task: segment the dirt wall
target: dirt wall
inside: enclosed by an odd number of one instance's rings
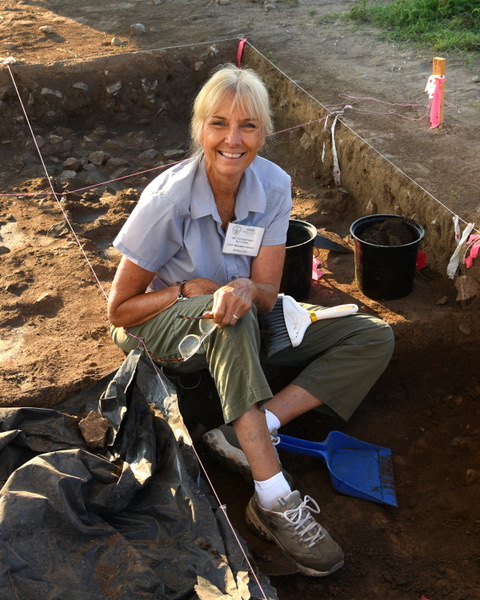
[[[334,118],[319,100],[312,97],[253,49],[246,47],[243,63],[253,68],[263,76],[271,92],[276,130],[291,129],[278,135],[283,139],[268,152],[307,189],[320,185],[345,190],[350,200],[338,212],[343,221],[336,224],[340,234],[352,220],[367,214],[382,213],[401,214],[416,220],[427,230],[422,246],[427,251],[430,268],[438,272],[444,272],[453,248],[443,240],[454,239],[451,215],[424,190],[338,118],[334,133],[341,180],[335,184],[333,176],[334,166],[331,128]],[[189,120],[191,101],[199,87],[217,64],[229,61],[234,54],[235,41],[221,44],[198,46],[167,51],[161,50],[98,58],[88,62],[72,62],[49,66],[35,65],[12,65],[12,71],[32,123],[43,127],[62,126],[79,129],[95,127],[99,123],[129,123],[146,126],[159,120],[171,122],[173,132],[176,123],[186,125]],[[0,115],[5,137],[25,138],[27,132],[16,93],[7,70],[0,72]]]
[[[173,122],[177,119],[188,123],[192,100],[198,88],[219,62],[226,61],[232,54],[234,47],[225,44],[198,46],[167,51],[163,50],[140,52],[100,58],[87,61],[54,64],[49,66],[15,64],[11,66],[15,81],[32,123],[83,128],[95,126],[99,121],[152,122],[163,113]],[[11,132],[12,125],[25,128],[24,121],[15,88],[6,68],[0,71],[0,129],[7,137]]]
[[[335,127],[335,143],[340,171],[340,184],[335,183],[331,133],[333,118],[321,103],[321,98],[314,98],[281,73],[275,66],[250,48],[246,48],[245,63],[261,74],[271,89],[277,130],[312,121],[318,121],[289,132],[288,156],[279,159],[290,172],[292,163],[297,163],[297,177],[306,185],[312,186],[318,180],[328,186],[337,186],[348,193],[349,201],[343,212],[344,220],[343,228],[353,220],[367,214],[398,214],[414,219],[425,228],[425,237],[421,247],[427,252],[429,268],[443,274],[454,249],[444,240],[454,239],[452,215],[428,193],[373,147],[339,118]]]

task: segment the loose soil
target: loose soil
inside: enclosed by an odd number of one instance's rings
[[[375,245],[390,246],[399,246],[408,244],[418,239],[414,235],[410,227],[405,223],[396,219],[387,219],[380,223],[377,223],[366,228],[359,236],[360,239],[367,242]]]
[[[453,281],[427,267],[416,275],[413,293],[402,299],[381,303],[363,296],[356,287],[352,252],[316,251],[320,269],[309,298],[326,306],[350,301],[390,322],[396,334],[396,352],[387,370],[348,424],[310,414],[289,425],[286,433],[322,441],[332,428],[393,449],[398,509],[335,493],[321,461],[282,453],[283,464],[294,476],[301,490],[318,500],[322,509],[321,521],[344,547],[346,567],[326,579],[312,579],[291,573],[291,567],[273,546],[260,542],[246,530],[242,514],[252,488],[237,476],[224,473],[201,448],[200,432],[219,423],[216,405],[209,412],[196,407],[211,389],[203,377],[192,391],[179,390],[185,416],[222,500],[226,503],[234,523],[251,544],[259,565],[270,575],[281,599],[402,600],[471,600],[480,597],[480,523],[478,513],[480,498],[480,392],[476,364],[480,323],[477,297],[459,303]],[[62,0],[4,1],[0,13],[0,54],[60,71],[66,62],[183,45],[212,42],[198,50],[205,62],[214,60],[207,50],[217,41],[245,34],[249,42],[323,105],[342,108],[348,104],[343,120],[382,154],[434,196],[441,210],[458,214],[466,223],[478,221],[479,179],[478,144],[480,94],[478,61],[448,56],[445,125],[436,130],[429,129],[424,91],[433,56],[378,40],[373,31],[355,29],[331,14],[347,12],[351,2],[280,1],[276,2],[172,0],[95,3]],[[50,184],[39,165],[33,142],[19,144],[28,133],[19,107],[18,116],[1,120],[0,249],[2,260],[0,367],[0,395],[2,406],[53,406],[117,369],[124,357],[110,342],[105,311],[106,297],[119,257],[110,244],[159,164],[183,158],[188,147],[187,124],[171,117],[176,107],[158,106],[153,120],[140,111],[135,127],[121,121],[101,122],[96,110],[115,111],[116,105],[92,108],[91,118],[60,125],[47,113],[32,124],[58,191],[85,187],[57,204],[49,194]],[[325,180],[306,185],[301,160],[289,161],[280,142],[270,152],[293,176],[294,207],[292,218],[305,219],[350,250],[349,226],[352,221],[348,194]],[[291,374],[272,373],[272,386],[280,386]],[[104,63],[95,75],[99,86],[109,78]],[[145,35],[132,35],[130,25],[145,23]],[[14,95],[10,85],[0,89],[2,103]],[[55,96],[38,81],[36,93]],[[90,188],[93,183],[109,180],[116,183]],[[52,25],[52,33],[39,31],[43,25]],[[122,45],[110,44],[115,35]]]

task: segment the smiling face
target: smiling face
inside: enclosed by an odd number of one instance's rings
[[[229,183],[237,187],[244,172],[251,163],[265,142],[264,130],[256,116],[251,114],[238,104],[232,108],[232,102],[226,99],[215,108],[214,114],[208,115],[203,124],[199,140],[204,152],[207,173],[211,185],[219,184],[223,186]]]

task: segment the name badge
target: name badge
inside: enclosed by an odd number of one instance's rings
[[[258,253],[265,229],[261,227],[252,226],[230,223],[227,229],[225,240],[223,247],[223,253],[230,254],[243,255],[256,257]]]

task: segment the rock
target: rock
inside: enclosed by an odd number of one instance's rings
[[[104,448],[106,445],[107,434],[109,430],[109,424],[108,420],[101,416],[96,412],[91,410],[86,417],[79,421],[78,425],[83,438],[87,446],[93,449],[100,448]]]
[[[128,175],[132,175],[131,170],[126,166],[117,169],[112,173],[112,177],[113,179],[117,179],[122,178]]]
[[[452,397],[452,401],[453,401],[455,405],[460,406],[462,403],[463,405],[464,400],[463,396],[460,394],[454,394]]]
[[[47,230],[46,234],[47,236],[57,238],[64,237],[70,234],[70,230],[64,221],[62,221],[52,226]]]
[[[151,148],[146,150],[140,154],[138,158],[139,158],[140,161],[145,161],[145,160],[149,161],[153,161],[156,157],[158,153],[155,149]]]
[[[130,26],[129,30],[131,35],[141,35],[145,33],[146,31],[146,26],[140,23],[136,23],[131,25]]]
[[[63,144],[63,139],[61,136],[54,134],[50,134],[45,138],[45,142],[54,147],[58,147]]]
[[[173,149],[171,150],[167,150],[163,152],[163,154],[167,159],[171,159],[178,158],[184,155],[185,154],[184,150],[180,149]]]
[[[24,290],[26,290],[29,286],[18,283],[10,283],[5,286],[5,291],[16,296],[20,296]]]
[[[53,131],[54,134],[65,137],[74,134],[74,132],[69,128],[61,126],[57,126]]]
[[[106,163],[111,157],[109,154],[103,151],[99,150],[94,152],[90,154],[88,158],[89,162],[95,165],[96,166],[102,166],[106,164]]]
[[[107,169],[113,172],[120,168],[124,167],[128,165],[128,161],[124,159],[118,158],[109,158],[106,163],[105,165]]]
[[[122,39],[121,41],[118,37],[114,36],[111,41],[110,44],[110,45],[119,47],[120,46],[124,45],[123,44]]]
[[[75,82],[72,86],[73,88],[82,90],[83,91],[87,92],[89,91],[89,87],[86,83],[82,82]]]
[[[461,323],[458,327],[459,331],[465,335],[470,335],[471,333],[471,329],[468,325],[462,324]]]
[[[59,178],[63,181],[66,181],[74,179],[77,177],[77,171],[70,169],[64,169],[60,174]]]
[[[72,170],[77,172],[81,170],[82,166],[81,161],[74,157],[69,157],[64,161],[63,165],[63,169],[68,170]]]
[[[469,436],[455,436],[451,441],[451,445],[455,447],[470,449],[474,447],[476,442],[475,442],[474,438],[473,438]]]
[[[54,32],[54,30],[53,26],[49,25],[46,25],[39,27],[39,29],[42,33],[50,34]]]
[[[122,82],[120,81],[118,81],[114,83],[108,86],[107,86],[106,90],[108,94],[113,95],[114,95],[120,91],[122,87]]]
[[[467,469],[465,477],[465,485],[470,486],[480,481],[480,471],[473,469]]]
[[[64,96],[62,92],[58,90],[52,90],[48,88],[44,87],[41,91],[41,95],[54,95],[59,98],[64,100]]]
[[[126,151],[128,149],[127,145],[118,140],[114,140],[108,139],[103,143],[103,147],[105,151],[113,153]]]
[[[300,140],[300,143],[303,149],[306,150],[312,145],[313,141],[311,136],[308,132],[304,132]]]
[[[47,292],[43,294],[32,303],[33,311],[36,314],[43,314],[44,316],[51,317],[55,316],[57,314],[58,310],[62,308],[63,304],[61,297],[57,294],[52,294]]]

